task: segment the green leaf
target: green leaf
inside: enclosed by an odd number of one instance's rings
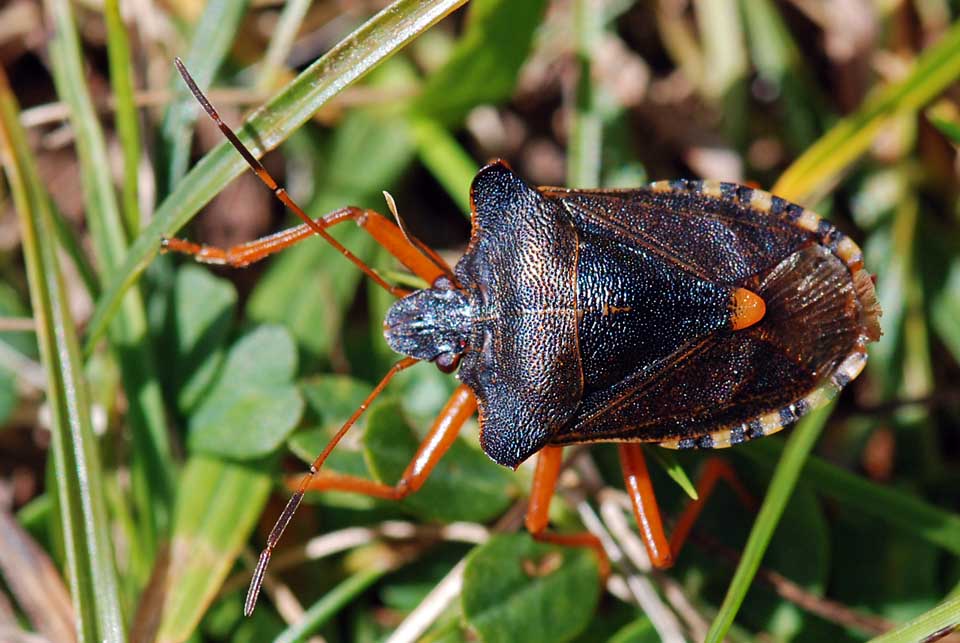
[[[255,288],[247,304],[246,313],[251,320],[261,323],[281,324],[288,328],[302,348],[312,357],[326,357],[337,344],[341,324],[362,276],[360,272],[346,262],[334,248],[317,238],[307,240],[285,251],[273,261]],[[368,259],[374,246],[372,239],[355,226],[341,226],[332,232],[333,236],[364,262]],[[309,275],[309,280],[304,280],[303,275]]]
[[[306,463],[311,463],[322,450],[347,419],[361,404],[372,390],[372,385],[367,382],[346,376],[322,375],[303,380],[301,387],[311,414],[318,416],[317,425],[297,432],[288,440],[288,447]],[[324,465],[325,470],[372,479],[358,436],[364,431],[369,413],[361,415],[351,431],[351,437],[339,444]],[[382,505],[384,501],[345,492],[326,492],[321,494],[310,494],[307,500],[329,506],[356,509],[367,509]]]
[[[939,101],[926,110],[925,115],[936,128],[954,145],[960,145],[960,111],[955,103],[947,99]]]
[[[312,377],[303,381],[301,385],[304,396],[311,411],[319,416],[324,427],[339,428],[360,405],[372,390],[372,386],[367,382],[349,376],[330,374],[325,374]],[[362,415],[358,423],[364,419]]]
[[[255,288],[247,307],[248,315],[256,321],[282,323],[292,331],[298,342],[315,356],[326,357],[335,345],[345,313],[353,299],[362,275],[333,248],[319,239],[309,239],[286,251],[274,260]],[[378,206],[383,203],[382,191],[384,186],[394,182],[412,158],[413,148],[402,119],[367,111],[350,113],[341,123],[326,154],[337,161],[318,173],[312,202],[306,206],[306,212],[317,216],[345,205]],[[371,237],[352,223],[332,228],[331,233],[363,261],[369,262],[375,253],[376,245]],[[304,275],[309,275],[309,287],[305,287]]]
[[[115,124],[123,155],[123,190],[122,194],[124,221],[127,234],[130,238],[136,235],[140,227],[140,215],[138,197],[138,172],[141,150],[138,116],[134,99],[133,76],[134,64],[126,29],[122,19],[118,0],[106,0],[104,4],[104,14],[107,30],[108,52],[111,85],[116,101]]]
[[[960,24],[955,24],[935,45],[925,50],[917,60],[912,71],[902,80],[879,91],[856,112],[840,121],[816,143],[812,146],[785,171],[771,191],[787,199],[803,203],[814,201],[839,179],[840,175],[868,149],[890,118],[917,110],[933,99],[960,76]]]
[[[119,362],[130,410],[127,416],[132,437],[133,449],[131,472],[134,501],[141,519],[131,555],[149,563],[154,557],[159,540],[166,531],[174,488],[172,454],[167,431],[168,425],[148,331],[145,308],[139,288],[132,288],[122,297],[119,314],[109,329],[110,344]],[[48,0],[47,7],[55,31],[50,46],[55,83],[59,96],[69,107],[70,121],[76,135],[76,144],[86,215],[99,274],[103,278],[116,270],[127,250],[125,226],[110,177],[106,141],[88,89],[79,38],[70,3],[66,0]],[[145,583],[147,578],[136,578],[137,583]]]
[[[193,456],[188,461],[182,474],[176,500],[166,586],[170,589],[164,598],[157,641],[161,643],[178,643],[189,638],[218,591],[263,511],[271,487],[270,476],[254,467],[222,461],[204,456]]]
[[[296,426],[303,412],[303,400],[292,380],[296,370],[297,354],[292,339],[284,328],[263,325],[241,339],[230,349],[221,371],[221,376],[190,420],[188,444],[191,450],[238,459],[248,459],[269,454],[279,447]]]
[[[253,114],[239,131],[238,136],[258,157],[277,146],[316,113],[318,109],[346,87],[395,53],[424,31],[463,4],[467,0],[443,0],[427,3],[416,0],[397,0],[368,21],[305,70],[267,105]],[[228,143],[224,142],[200,161],[184,178],[158,208],[151,223],[136,241],[100,299],[89,324],[85,350],[90,352],[105,330],[120,303],[122,294],[137,280],[159,250],[161,237],[171,236],[184,225],[231,180],[248,166]]]
[[[956,596],[898,628],[873,639],[870,643],[913,643],[918,641],[937,640],[932,638],[936,634],[945,634],[958,629],[960,622],[960,596]]]
[[[177,271],[165,337],[167,338],[166,352],[176,358],[162,362],[167,367],[166,378],[176,392],[177,406],[182,413],[189,413],[197,404],[213,382],[223,358],[225,341],[232,326],[237,300],[236,290],[229,281],[215,276],[206,268],[188,264]]]
[[[183,61],[201,90],[205,90],[210,84],[234,41],[248,6],[248,0],[212,0],[206,2],[199,20],[191,37],[191,46]],[[171,192],[186,172],[189,159],[194,119],[198,111],[195,99],[178,74],[172,74],[171,79],[177,99],[169,104],[161,129],[162,144],[159,148],[160,153],[166,157],[157,164],[161,176],[159,182],[163,190]]]
[[[318,417],[319,426],[298,432],[289,439],[290,449],[306,462],[312,462],[333,435],[362,403],[372,390],[370,383],[347,376],[333,375],[321,375],[312,377],[301,382],[301,390],[306,400],[309,411]],[[327,466],[343,472],[337,465],[337,455],[345,451],[349,451],[349,445],[343,443],[333,453]],[[367,473],[363,460],[358,460],[359,465],[351,468],[351,473],[362,475]],[[362,431],[367,418],[362,414],[355,424],[354,431]],[[359,449],[353,452],[359,455]]]
[[[565,641],[574,637],[587,626],[596,608],[599,592],[597,561],[593,553],[582,548],[553,546],[538,543],[526,534],[496,535],[468,556],[463,580],[462,607],[467,623],[487,643],[522,641],[528,643]]]
[[[512,94],[518,73],[532,46],[534,32],[542,17],[545,4],[545,0],[527,0],[521,3],[510,0],[475,0],[471,4],[466,29],[446,64],[428,78],[419,97],[413,105],[414,110],[445,125],[455,124],[464,118],[470,109],[480,104],[501,102]],[[463,82],[471,78],[474,82]]]
[[[271,453],[279,447],[296,425],[302,412],[302,399],[294,386],[284,385],[254,385],[242,384],[230,389],[223,388],[211,395],[191,419],[188,445],[191,451],[222,455],[229,458],[246,459],[258,457]]]
[[[815,442],[833,409],[833,404],[814,412],[799,422],[793,430],[780,462],[776,469],[740,560],[723,602],[708,632],[706,641],[718,643],[723,640],[731,626],[758,569],[782,514],[798,479],[801,470]]]
[[[0,154],[19,218],[24,258],[26,263],[38,343],[47,378],[47,399],[51,412],[53,477],[49,489],[56,489],[59,520],[66,556],[66,573],[70,586],[77,638],[81,643],[125,641],[124,627],[104,496],[100,458],[90,419],[91,412],[77,336],[60,267],[49,198],[43,187],[19,120],[19,108],[7,82],[5,73],[0,69]]]
[[[440,461],[422,488],[402,501],[403,507],[422,519],[447,522],[466,521],[485,522],[499,515],[505,510],[517,493],[514,477],[508,470],[492,462],[481,452],[468,446],[462,439],[458,439]],[[370,410],[364,439],[365,455],[371,471],[378,480],[389,483],[397,482],[416,452],[419,441],[404,418],[398,401],[385,400]]]
[[[609,643],[659,643],[661,639],[649,618],[642,617],[622,628],[614,636],[609,639]]]

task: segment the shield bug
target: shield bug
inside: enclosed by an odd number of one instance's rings
[[[879,306],[858,245],[811,211],[760,190],[714,181],[662,181],[638,190],[581,190],[529,186],[501,161],[481,168],[471,186],[472,232],[467,251],[452,270],[438,255],[387,218],[373,211],[348,206],[315,220],[305,214],[225,125],[178,59],[177,68],[202,106],[266,185],[305,222],[298,227],[226,250],[175,239],[164,240],[165,249],[190,254],[200,261],[243,267],[314,234],[320,235],[382,287],[398,297],[384,320],[385,341],[404,357],[394,365],[311,465],[270,533],[251,582],[244,612],[252,612],[269,558],[307,490],[342,490],[396,500],[420,488],[468,418],[478,411],[481,447],[494,462],[513,468],[538,453],[526,524],[535,539],[595,548],[604,560],[599,541],[591,534],[555,534],[547,531],[547,510],[559,473],[563,445],[599,442],[617,442],[625,480],[651,561],[658,567],[669,567],[699,508],[686,512],[667,541],[640,445],[647,442],[674,449],[726,447],[774,433],[830,399],[861,372],[866,360],[866,343],[880,338]],[[320,470],[329,453],[394,375],[420,361],[428,361],[462,381],[397,484],[391,485]],[[330,236],[325,228],[353,220],[430,287],[410,292],[389,283]],[[725,471],[714,464],[704,475],[707,488]]]

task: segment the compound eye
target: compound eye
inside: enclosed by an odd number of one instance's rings
[[[435,360],[434,362],[440,371],[447,374],[453,373],[458,368],[462,354],[445,352],[440,354]]]

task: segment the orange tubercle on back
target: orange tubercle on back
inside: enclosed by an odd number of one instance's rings
[[[765,303],[761,297],[747,289],[743,288],[738,288],[732,293],[731,308],[731,326],[733,330],[738,330],[750,327],[763,319],[766,311]]]

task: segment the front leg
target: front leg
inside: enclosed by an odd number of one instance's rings
[[[235,267],[244,267],[262,260],[307,238],[316,235],[318,229],[322,230],[347,221],[353,221],[408,269],[429,284],[433,284],[440,276],[450,276],[450,270],[435,253],[412,243],[398,226],[384,216],[372,210],[349,206],[340,208],[312,221],[260,238],[228,248],[204,245],[177,238],[165,238],[162,242],[162,250],[192,255],[198,262]],[[327,234],[326,239],[342,254],[382,286],[396,296],[406,295],[406,291],[387,283],[371,268],[338,242]]]
[[[318,472],[306,485],[304,489],[315,491],[338,490],[391,500],[399,500],[420,489],[444,454],[449,450],[464,424],[476,411],[476,398],[467,386],[461,384],[452,395],[436,419],[431,429],[401,477],[395,484],[391,485],[354,476],[325,471]],[[293,489],[299,488],[303,476],[291,480],[288,484]]]

